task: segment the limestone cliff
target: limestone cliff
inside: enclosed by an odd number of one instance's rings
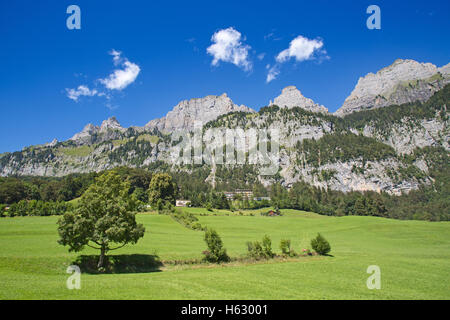
[[[378,71],[377,73],[370,73],[360,79],[351,94],[345,101],[341,108],[336,111],[336,116],[344,116],[349,113],[393,105],[398,105],[418,101],[425,102],[436,92],[443,88],[446,84],[450,82],[449,65],[439,68],[430,63],[422,63],[412,60],[406,60],[398,59],[391,65]]]

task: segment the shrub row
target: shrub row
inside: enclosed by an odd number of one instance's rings
[[[73,205],[69,203],[62,201],[52,202],[54,201],[46,202],[39,200],[32,200],[28,201],[22,200],[17,203],[13,203],[7,210],[5,205],[0,206],[0,215],[3,217],[26,216],[41,216],[62,215],[69,210],[73,209]]]
[[[170,213],[170,214],[173,219],[184,226],[190,229],[195,230],[202,231],[206,231],[206,227],[203,227],[200,223],[198,219],[194,214],[181,211],[174,211]]]
[[[248,256],[255,259],[267,259],[272,258],[276,255],[272,251],[270,237],[266,235],[263,239],[261,244],[259,241],[251,242],[247,242]],[[311,240],[311,246],[314,251],[315,252],[320,255],[325,255],[329,253],[331,249],[329,242],[322,236],[318,233],[317,237]],[[292,257],[299,256],[291,247],[291,240],[287,239],[282,239],[280,242],[280,248],[283,256],[288,257]],[[311,251],[308,249],[303,249],[303,255],[312,255]]]
[[[214,263],[227,262],[231,260],[227,254],[220,237],[216,231],[208,228],[205,233],[204,239],[209,249],[203,251],[205,261]],[[272,242],[269,236],[265,235],[262,240],[262,242],[257,241],[247,242],[247,256],[252,259],[258,260],[265,259],[273,259],[276,255],[272,250]],[[321,255],[327,255],[331,249],[329,242],[319,233],[315,238],[311,240],[311,246],[315,253]],[[291,247],[291,241],[288,239],[282,239],[280,242],[280,248],[284,257],[294,257],[299,256]],[[303,256],[314,254],[308,249],[303,249]]]

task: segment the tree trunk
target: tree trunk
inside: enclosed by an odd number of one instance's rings
[[[99,269],[103,267],[104,265],[104,261],[106,252],[106,248],[107,247],[103,246],[102,245],[101,250],[99,261],[97,267]]]

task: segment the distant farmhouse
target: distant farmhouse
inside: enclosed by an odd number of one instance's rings
[[[190,201],[188,200],[176,200],[176,207],[187,207],[189,205]]]
[[[280,211],[278,209],[276,210],[271,210],[267,212],[261,212],[261,216],[266,216],[273,217],[280,216],[282,215]]]

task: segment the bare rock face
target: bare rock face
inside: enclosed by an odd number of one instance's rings
[[[443,147],[445,150],[450,151],[450,122],[447,118],[443,119],[437,114],[433,119],[423,119],[415,122],[414,126],[411,126],[411,120],[405,117],[401,122],[394,125],[383,133],[382,130],[379,130],[369,124],[365,126],[362,132],[363,135],[369,137],[374,138],[394,148],[398,154],[411,154],[416,148],[433,147]],[[351,130],[355,134],[359,134],[358,130]]]
[[[74,142],[79,145],[88,144],[92,144],[97,142],[106,141],[112,139],[116,139],[120,138],[122,133],[126,131],[126,129],[122,127],[115,117],[112,117],[103,121],[100,127],[96,126],[92,124],[87,124],[82,131],[74,135],[70,140]]]
[[[174,107],[172,111],[168,112],[166,116],[162,118],[150,121],[145,127],[148,129],[152,129],[156,128],[162,132],[171,132],[177,130],[192,130],[196,124],[196,122],[204,124],[215,119],[220,116],[231,112],[235,112],[239,111],[244,112],[256,112],[253,110],[243,105],[239,106],[234,104],[230,98],[225,93],[220,96],[210,95],[203,98],[197,98],[182,101]]]
[[[125,131],[125,129],[121,127],[120,123],[119,123],[115,117],[112,117],[108,119],[103,121],[100,127],[100,132],[104,132],[110,130],[114,130]]]
[[[282,108],[285,107],[289,108],[298,107],[302,108],[308,111],[315,112],[326,113],[329,111],[324,106],[317,104],[312,100],[303,96],[301,92],[294,86],[288,86],[282,90],[282,94],[273,100],[274,102],[270,101],[269,106],[276,105]]]
[[[50,142],[45,144],[44,146],[47,147],[54,147],[58,144],[58,140],[56,138],[54,139]]]
[[[82,131],[76,134],[70,139],[69,140],[73,141],[79,144],[86,144],[91,142],[93,136],[99,132],[99,127],[92,124],[87,124],[83,129]]]
[[[450,80],[448,77],[450,76],[450,63],[446,65],[440,68],[439,67],[439,71],[447,80],[448,83]]]
[[[450,68],[449,64],[439,69],[434,65],[430,63],[422,63],[412,60],[406,60],[398,59],[392,65],[380,70],[376,74],[370,73],[364,77],[360,78],[355,88],[349,97],[345,101],[342,107],[334,114],[341,117],[353,112],[393,105],[398,105],[418,101],[423,102],[427,100],[436,92],[443,88],[446,84],[450,82]]]

